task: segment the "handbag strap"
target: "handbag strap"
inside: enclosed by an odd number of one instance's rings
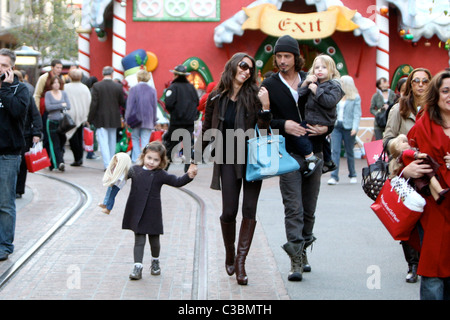
[[[261,136],[257,123],[255,126],[255,138]],[[271,126],[269,126],[269,129],[270,135],[274,136],[273,135],[273,134]]]
[[[380,160],[385,161],[384,159],[387,159],[389,162],[389,155],[390,157],[387,146],[388,144],[388,143],[387,141],[384,145],[383,143],[383,148],[381,153],[379,157]]]

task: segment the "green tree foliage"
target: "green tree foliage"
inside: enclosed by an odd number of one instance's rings
[[[15,7],[14,12],[19,21],[18,26],[11,31],[11,33],[17,41],[18,46],[25,44],[41,52],[43,61],[48,61],[54,58],[65,59],[76,59],[78,50],[76,29],[80,20],[80,12],[77,10],[73,10],[67,0],[15,0]]]

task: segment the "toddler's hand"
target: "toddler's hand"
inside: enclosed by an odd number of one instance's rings
[[[310,83],[308,87],[314,95],[315,93],[316,95],[317,85],[315,83],[311,83],[311,85]]]
[[[417,155],[417,159],[425,159],[427,156],[427,154],[425,153],[418,153]]]
[[[308,75],[305,80],[308,84],[311,83],[317,82],[318,79],[317,78],[315,75]]]
[[[191,164],[189,167],[189,168],[187,172],[188,176],[192,179],[197,175],[198,169],[197,165],[195,164]]]

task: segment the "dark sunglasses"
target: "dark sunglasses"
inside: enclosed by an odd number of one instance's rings
[[[244,61],[240,61],[242,62],[239,62],[238,66],[244,71],[247,71],[249,68],[251,73],[252,73],[254,69],[248,65],[248,63]]]
[[[430,80],[425,78],[423,79],[415,78],[411,81],[417,84],[419,84],[421,82],[423,84],[427,84],[431,81]]]

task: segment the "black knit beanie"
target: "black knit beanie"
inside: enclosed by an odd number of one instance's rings
[[[274,53],[281,52],[289,52],[294,54],[300,56],[300,52],[297,40],[296,40],[292,37],[288,35],[283,35],[285,36],[280,37],[277,41],[274,48]]]

